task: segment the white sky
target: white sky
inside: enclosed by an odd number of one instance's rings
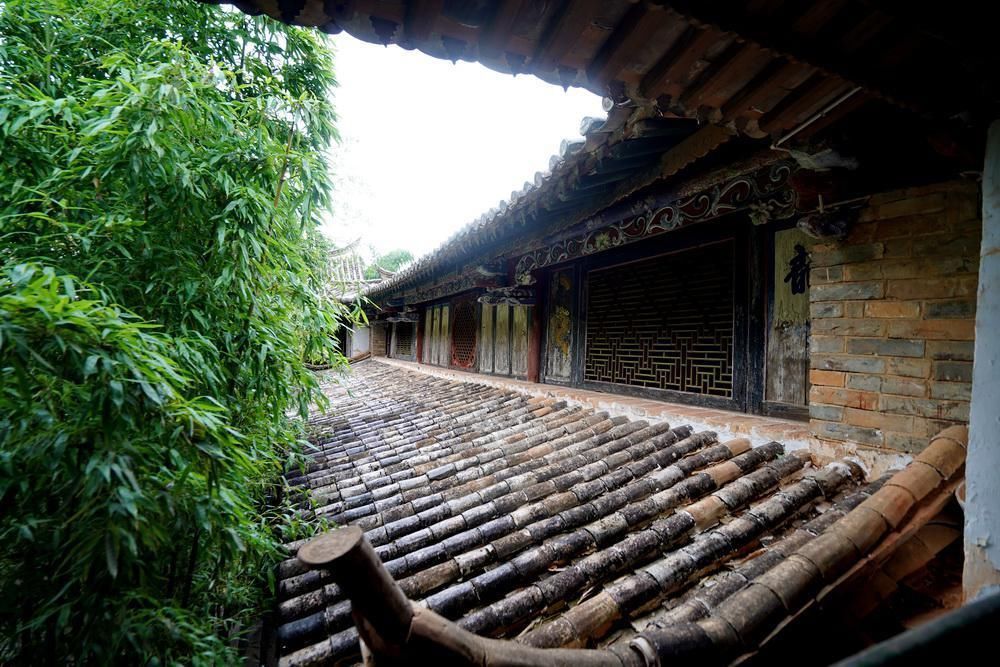
[[[332,39],[336,48],[335,71],[340,85],[334,97],[342,143],[334,149],[334,209],[323,231],[340,245],[362,237],[362,247],[373,246],[379,253],[398,248],[410,250],[416,258],[438,246],[455,231],[510,196],[537,172],[547,170],[549,157],[558,151],[562,138],[578,138],[580,122],[584,116],[604,117],[599,96],[577,89],[564,90],[530,76],[510,77],[475,63],[441,61],[416,51],[372,45],[343,34]]]

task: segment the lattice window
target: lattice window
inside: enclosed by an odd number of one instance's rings
[[[734,243],[726,242],[621,266],[591,272],[588,277],[585,377],[587,381],[605,382],[726,397],[732,397],[734,334]]]
[[[452,328],[452,354],[451,359],[452,365],[463,368],[473,368],[476,358],[476,342],[477,326],[475,312],[475,301],[462,301],[454,305]]]
[[[407,322],[399,322],[395,324],[396,346],[395,352],[397,357],[409,357],[413,355],[414,332],[414,324]]]

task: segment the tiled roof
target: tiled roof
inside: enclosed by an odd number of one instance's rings
[[[386,280],[365,290],[366,297],[383,297],[472,261],[490,261],[503,242],[523,235],[527,229],[537,231],[554,222],[569,226],[607,207],[628,194],[634,178],[639,177],[636,187],[655,177],[669,176],[731,138],[730,132],[714,127],[704,129],[699,141],[689,141],[698,129],[698,123],[689,119],[644,117],[649,112],[627,106],[613,108],[606,119],[586,117],[581,122],[581,139],[562,142],[559,153],[550,157],[548,170],[536,174],[508,198],[461,228],[437,248],[408,265]],[[658,168],[665,153],[675,148],[681,148],[676,164],[670,164],[666,174]]]
[[[359,291],[376,284],[385,278],[384,274],[376,279],[366,279],[365,274],[365,262],[358,250],[360,239],[356,240],[340,248],[335,249],[329,253],[327,260],[330,283],[327,287],[328,296],[333,299],[341,299],[347,301],[355,300]]]
[[[358,252],[360,238],[340,248],[337,248],[329,253],[328,260],[331,278],[339,283],[355,285],[370,282],[365,277],[365,262]]]
[[[943,478],[951,477],[965,456],[953,448],[913,464],[876,493],[885,480],[863,485],[861,468],[845,460],[815,470],[804,451],[786,453],[777,441],[751,449],[748,440],[719,441],[713,432],[693,432],[689,426],[633,420],[503,389],[456,382],[380,364],[358,365],[344,386],[331,385],[332,410],[311,420],[310,437],[316,448],[306,473],[289,473],[290,482],[312,488],[315,516],[361,527],[389,572],[410,599],[480,635],[514,638],[533,646],[626,646],[655,652],[681,636],[752,646],[769,621],[792,610],[804,599],[797,585],[814,585],[864,554]],[[347,601],[327,570],[311,570],[291,556],[280,567],[279,639],[283,665],[311,665],[356,656],[359,644]],[[302,544],[290,543],[289,556]]]

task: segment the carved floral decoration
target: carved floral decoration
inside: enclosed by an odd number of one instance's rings
[[[690,196],[675,200],[648,213],[607,225],[597,230],[562,240],[524,255],[518,262],[515,273],[518,285],[529,285],[535,282],[532,272],[540,268],[613,248],[676,229],[682,226],[716,218],[735,211],[750,210],[755,224],[789,217],[795,213],[797,198],[795,191],[788,184],[789,177],[797,167],[793,161],[782,161],[731,180]]]

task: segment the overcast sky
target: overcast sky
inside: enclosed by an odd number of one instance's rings
[[[473,63],[441,61],[416,51],[372,45],[343,34],[332,38],[336,49],[335,72],[340,85],[334,97],[342,143],[334,149],[335,189],[334,210],[323,231],[340,244],[357,239],[381,252],[403,247],[418,257],[439,245],[461,227],[507,198],[537,171],[547,170],[549,157],[558,151],[561,139],[579,137],[580,120],[586,116],[604,117],[599,96],[577,89],[564,90],[530,76],[510,77]]]

